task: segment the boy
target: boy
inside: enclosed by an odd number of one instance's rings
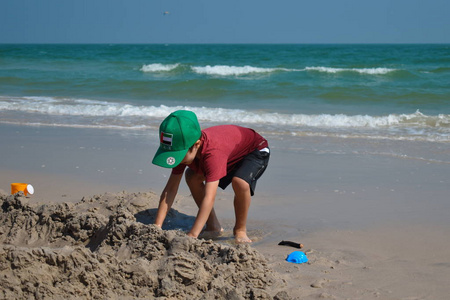
[[[224,189],[231,183],[235,194],[234,203],[236,220],[233,232],[237,243],[250,243],[251,241],[247,235],[246,224],[249,206],[255,189],[257,179],[262,175],[267,166],[270,154],[267,140],[251,129],[233,125],[220,125],[201,130],[196,116],[192,111],[180,110],[172,113],[162,122],[159,129],[160,137],[160,146],[153,159],[153,164],[167,168],[172,168],[171,174],[161,195],[155,225],[161,227],[166,216],[175,198],[184,170],[188,167],[185,173],[186,181],[193,197],[199,209],[196,219],[188,235],[197,238],[206,224],[205,231],[218,234],[223,230],[217,218],[213,207],[218,186]]]

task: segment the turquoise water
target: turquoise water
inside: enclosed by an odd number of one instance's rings
[[[63,126],[110,127],[127,129],[154,128],[167,114],[176,109],[185,108],[194,110],[206,126],[218,123],[239,123],[268,131],[295,134],[346,136],[351,135],[370,138],[418,139],[445,142],[450,142],[450,45],[0,45],[0,123]]]

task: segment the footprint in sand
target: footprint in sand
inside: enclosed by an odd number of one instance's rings
[[[310,285],[313,288],[323,288],[326,283],[328,283],[328,280],[323,278],[321,279],[320,279],[316,281]]]

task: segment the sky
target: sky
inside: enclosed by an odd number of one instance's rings
[[[0,0],[0,43],[450,43],[450,0],[309,0],[141,0]]]

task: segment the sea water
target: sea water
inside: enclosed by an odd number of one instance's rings
[[[442,143],[450,143],[450,45],[207,45],[120,45],[6,45],[0,45],[0,123],[78,127],[115,128],[127,132],[146,129],[156,131],[161,120],[171,112],[178,109],[192,109],[197,115],[202,127],[230,123],[251,127],[273,136],[315,136],[326,137],[423,141]]]

